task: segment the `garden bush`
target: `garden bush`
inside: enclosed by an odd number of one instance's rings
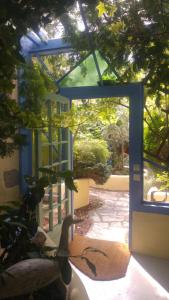
[[[89,140],[83,139],[85,140],[80,140],[75,143],[74,148],[74,174],[75,178],[91,178],[98,184],[104,184],[110,176],[112,169],[110,165],[109,166],[107,162],[110,156],[110,153],[106,142],[102,140],[94,139]]]

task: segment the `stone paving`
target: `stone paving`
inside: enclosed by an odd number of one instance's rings
[[[95,199],[94,200],[98,199],[98,201],[102,201],[103,205],[98,208],[89,211],[89,216],[93,223],[90,228],[86,235],[89,237],[114,241],[118,241],[128,243],[129,214],[129,192],[117,192],[106,190],[102,190],[94,188],[90,188],[90,200]]]
[[[131,256],[131,257],[126,276],[117,280],[107,281],[95,281],[91,279],[74,267],[74,268],[82,281],[88,294],[88,298],[78,297],[75,299],[102,300],[144,300],[151,299],[156,300],[169,300],[169,286],[168,282],[169,274],[169,264],[166,260],[162,260],[145,256],[138,256],[140,264],[136,257]],[[93,222],[89,230],[86,235],[92,238],[111,240],[116,240],[124,242],[128,242],[128,223],[129,201],[129,194],[126,192],[117,192],[101,190],[92,188],[90,191],[90,199],[97,199],[102,200],[102,206],[88,211]]]

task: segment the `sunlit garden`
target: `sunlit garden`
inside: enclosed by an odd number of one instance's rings
[[[68,242],[73,233],[73,225],[78,222],[74,212],[77,208],[89,208],[89,188],[137,193],[137,184],[142,186],[140,207],[145,207],[137,211],[141,212],[149,206],[154,212],[168,214],[169,200],[169,28],[169,1],[138,1],[124,0],[38,1],[1,0],[0,6],[0,167],[0,299],[24,300],[29,299],[39,300],[72,299],[68,289],[72,274],[69,258]],[[131,88],[136,84],[144,89],[143,104],[140,108],[143,126],[139,133],[138,141],[133,132],[138,129],[136,118],[134,125],[130,102],[138,100],[134,93],[129,96],[119,90],[131,84]],[[131,156],[131,139],[135,139],[135,143],[140,143],[141,163]],[[90,95],[90,89],[95,87],[100,88],[100,95],[83,98],[84,88]],[[114,88],[119,91],[115,96],[102,96],[102,88]],[[76,199],[80,193],[80,180],[88,179],[88,186],[84,186],[80,200]],[[44,259],[49,263],[49,277],[43,278]],[[96,269],[83,253],[80,257],[92,271]],[[33,268],[33,259],[37,260],[36,281],[33,273],[29,273],[29,267]],[[51,245],[45,244],[48,237],[56,243]],[[82,97],[73,98],[75,88]],[[22,272],[18,275],[18,269],[23,271],[29,279],[25,279]],[[92,207],[98,207],[95,199]],[[50,251],[54,254],[54,259],[49,256]],[[53,261],[56,268],[50,267]]]

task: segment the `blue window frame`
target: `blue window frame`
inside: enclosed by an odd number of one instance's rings
[[[130,169],[130,211],[137,211],[166,214],[169,214],[169,205],[161,203],[153,203],[144,201],[143,190],[143,171],[144,167],[143,150],[143,115],[144,93],[143,83],[130,83],[132,84],[115,85],[111,86],[93,87],[81,87],[63,88],[60,90],[61,94],[66,96],[70,98],[71,100],[76,99],[84,99],[116,97],[129,97],[130,110],[129,129],[129,141]]]

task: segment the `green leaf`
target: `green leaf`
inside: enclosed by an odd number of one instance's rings
[[[86,261],[87,264],[89,268],[95,276],[97,276],[96,269],[95,265],[92,263],[91,262],[88,258],[82,256],[81,259]]]
[[[43,187],[47,187],[49,185],[50,181],[48,176],[44,176],[42,177],[38,180],[38,184]]]
[[[50,174],[48,175],[53,175],[54,171],[48,168],[42,167],[38,169],[40,170],[39,171],[43,173]]]
[[[72,269],[70,264],[67,258],[65,258],[60,265],[61,267],[62,280],[63,280],[65,284],[69,284],[71,280],[72,276]]]
[[[44,246],[43,249],[45,251],[51,251],[59,249],[57,248],[59,247],[56,247],[52,246],[54,247],[50,246]]]
[[[105,12],[106,14],[106,9],[104,4],[101,0],[98,5],[97,4],[96,8],[98,11],[98,16],[101,17]]]
[[[83,250],[83,254],[86,254],[88,252],[94,252],[99,253],[106,257],[108,256],[102,251],[98,249],[92,247],[88,247]]]
[[[76,192],[78,192],[77,187],[76,187],[72,178],[65,178],[65,183],[67,188]]]
[[[28,227],[23,224],[19,222],[9,221],[4,220],[3,222],[6,224],[10,225],[11,226],[21,227],[27,229],[27,228]]]

